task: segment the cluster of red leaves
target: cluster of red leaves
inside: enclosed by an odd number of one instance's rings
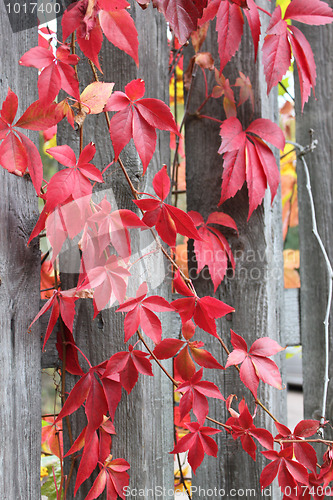
[[[65,42],[56,49],[41,36],[38,47],[32,48],[21,57],[20,64],[40,69],[38,81],[39,100],[32,104],[14,124],[19,98],[9,89],[0,113],[0,164],[11,173],[20,176],[29,173],[36,192],[44,202],[44,208],[28,242],[45,230],[53,251],[52,260],[58,255],[66,238],[72,239],[82,232],[80,247],[82,256],[78,288],[65,291],[55,290],[31,324],[50,309],[50,316],[44,339],[44,347],[59,320],[62,325],[62,335],[58,331],[57,344],[60,360],[64,357],[64,341],[66,346],[66,370],[79,378],[56,420],[42,432],[53,453],[63,456],[57,435],[62,420],[83,406],[87,422],[66,455],[82,453],[74,491],[99,467],[99,473],[87,496],[88,500],[96,498],[106,489],[108,500],[124,499],[124,488],[129,485],[128,464],[123,458],[113,459],[111,453],[112,437],[115,433],[114,418],[123,390],[130,394],[140,375],[153,376],[151,359],[148,354],[130,345],[98,365],[89,367],[87,373],[81,367],[73,333],[76,300],[84,294],[93,295],[95,314],[117,300],[120,304],[117,311],[126,313],[124,323],[125,343],[140,329],[156,344],[152,355],[159,359],[175,358],[176,390],[180,393],[179,420],[185,423],[188,433],[178,441],[171,453],[188,452],[188,460],[194,473],[206,454],[217,457],[218,446],[210,436],[222,431],[204,425],[209,409],[207,397],[224,400],[217,386],[203,379],[203,369],[225,369],[198,341],[193,341],[195,325],[219,339],[216,320],[235,310],[213,296],[198,297],[193,287],[183,280],[179,271],[175,273],[174,288],[182,297],[170,303],[158,295],[148,295],[147,283],[140,284],[134,298],[126,298],[131,252],[130,228],[145,229],[154,227],[162,240],[171,247],[175,246],[177,233],[193,239],[198,273],[207,265],[216,291],[224,277],[228,264],[235,265],[228,242],[216,225],[238,231],[232,218],[220,212],[209,214],[206,223],[198,212],[188,214],[166,202],[172,186],[165,165],[155,176],[152,184],[156,194],[135,200],[135,204],[144,214],[141,219],[131,210],[114,210],[105,197],[99,204],[92,201],[93,182],[103,183],[103,173],[91,162],[97,149],[93,143],[86,145],[77,159],[73,150],[67,144],[51,148],[47,152],[64,167],[43,187],[43,167],[37,147],[16,128],[45,132],[45,136],[52,137],[58,122],[65,117],[73,127],[75,121],[81,126],[86,115],[114,111],[109,130],[116,161],[124,147],[133,139],[145,172],[156,148],[156,128],[180,135],[177,126],[167,105],[158,99],[144,98],[145,85],[141,78],[128,83],[124,90],[112,93],[114,83],[94,82],[81,92],[75,69],[79,59]],[[235,194],[246,181],[249,193],[249,217],[261,202],[268,184],[273,200],[280,180],[274,157],[266,142],[283,150],[285,137],[273,122],[260,118],[252,122],[245,131],[237,118],[233,90],[221,72],[240,45],[245,17],[252,33],[256,57],[261,27],[258,7],[253,0],[157,0],[153,3],[164,15],[182,45],[199,26],[216,17],[221,70],[215,70],[216,85],[211,97],[223,97],[227,119],[221,125],[222,142],[219,152],[225,156],[220,204]],[[311,493],[311,486],[328,485],[333,477],[333,454],[331,448],[325,453],[321,470],[317,475],[317,455],[306,439],[318,431],[319,423],[313,420],[300,421],[293,432],[277,422],[279,451],[273,450],[274,438],[267,430],[255,426],[254,419],[244,400],[239,403],[239,413],[231,408],[232,394],[225,403],[231,415],[224,426],[252,458],[256,458],[256,440],[267,450],[261,453],[272,462],[264,468],[260,480],[263,489],[277,476],[281,489],[306,487],[305,498],[319,499],[324,496]],[[315,86],[316,70],[311,48],[301,31],[286,21],[292,20],[314,25],[333,22],[333,11],[321,0],[292,0],[282,19],[280,6],[274,10],[263,43],[263,62],[269,93],[288,69],[292,52],[299,70],[303,106]],[[78,0],[67,9],[62,20],[64,42],[74,32],[80,49],[101,71],[98,57],[104,36],[138,63],[138,35],[125,0]],[[232,350],[225,366],[239,365],[240,378],[256,399],[259,379],[281,390],[281,379],[277,366],[269,357],[283,348],[269,338],[256,339],[249,351],[245,339],[231,331]],[[161,321],[155,313],[175,311],[181,316],[183,339],[162,339]],[[193,38],[197,53],[192,62],[206,69],[215,69],[210,54],[198,52],[208,29],[202,28],[201,34]],[[239,105],[253,97],[250,81],[241,72],[235,83],[240,89]],[[76,101],[72,106],[67,98],[58,103],[54,102],[61,88]],[[190,422],[191,409],[198,421]],[[300,498],[296,496],[285,493],[284,498]],[[137,0],[144,7],[146,1]]]

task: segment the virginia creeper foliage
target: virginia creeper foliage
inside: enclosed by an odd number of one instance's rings
[[[137,31],[126,0],[80,0],[69,6],[62,18],[63,39],[55,47],[45,39],[45,29],[40,31],[39,44],[22,55],[17,63],[39,69],[38,84],[39,100],[31,104],[17,121],[18,97],[10,88],[1,108],[0,121],[0,166],[17,176],[29,175],[37,194],[43,203],[43,208],[29,241],[45,233],[52,248],[51,262],[55,262],[65,241],[80,235],[81,265],[77,287],[62,291],[57,280],[53,282],[54,290],[30,326],[47,311],[51,310],[43,346],[60,323],[62,334],[58,332],[57,345],[60,359],[66,358],[66,371],[79,377],[53,424],[43,431],[52,451],[60,457],[63,453],[53,439],[62,420],[83,407],[87,422],[66,454],[81,457],[75,484],[75,493],[97,468],[98,474],[86,499],[98,498],[106,488],[108,500],[124,498],[124,489],[129,483],[129,464],[124,458],[112,458],[112,437],[117,431],[115,412],[124,390],[130,394],[140,376],[153,376],[152,363],[157,360],[174,358],[175,378],[170,377],[180,397],[178,420],[185,423],[186,433],[169,453],[188,452],[188,461],[195,473],[206,455],[217,456],[218,446],[211,436],[224,430],[240,441],[244,450],[255,461],[258,443],[266,450],[261,452],[270,462],[261,472],[260,483],[264,489],[277,477],[285,498],[301,498],[284,493],[289,489],[304,487],[307,498],[323,498],[310,490],[312,485],[328,485],[333,477],[333,454],[331,446],[324,455],[321,471],[317,468],[319,458],[307,439],[318,431],[319,423],[314,420],[302,420],[292,432],[282,423],[276,422],[278,434],[274,438],[268,430],[256,426],[256,410],[252,415],[245,400],[239,401],[238,412],[231,407],[233,395],[222,395],[218,387],[204,379],[204,368],[221,370],[236,365],[242,381],[257,401],[259,382],[283,389],[278,367],[269,357],[284,349],[269,337],[257,339],[249,349],[243,336],[231,331],[231,350],[225,367],[205,348],[201,338],[193,340],[197,327],[222,342],[220,329],[216,320],[234,312],[234,306],[210,296],[199,297],[192,283],[175,263],[174,290],[181,296],[170,303],[158,295],[152,295],[146,281],[138,286],[133,297],[129,297],[132,249],[130,231],[153,231],[155,237],[174,249],[178,235],[193,239],[198,273],[207,265],[216,292],[229,266],[235,268],[235,260],[224,230],[238,232],[235,221],[223,211],[212,212],[205,221],[199,212],[187,213],[169,203],[172,183],[165,164],[154,176],[152,187],[156,194],[133,192],[133,210],[114,207],[106,197],[98,203],[92,199],[94,185],[105,180],[100,164],[92,164],[98,144],[82,144],[78,156],[66,143],[51,147],[46,152],[63,166],[48,182],[44,181],[42,160],[35,145],[19,129],[42,131],[45,137],[52,137],[59,122],[66,118],[72,126],[83,127],[85,116],[113,112],[107,131],[115,153],[111,163],[121,162],[121,153],[132,138],[142,164],[142,176],[148,169],[156,147],[156,129],[172,132],[179,137],[180,132],[167,103],[145,96],[145,83],[141,78],[128,82],[124,89],[113,90],[114,83],[94,81],[83,90],[77,66],[80,58],[66,41],[71,34],[84,55],[102,75],[102,67],[99,56],[104,36],[139,65]],[[190,85],[192,68],[196,65],[203,71],[214,71],[216,84],[208,98],[222,99],[226,118],[220,125],[221,146],[217,152],[224,156],[220,205],[235,194],[246,182],[249,202],[248,219],[261,203],[268,187],[273,201],[279,185],[279,172],[271,146],[284,150],[285,136],[276,124],[264,118],[256,118],[244,131],[236,109],[249,99],[253,109],[255,100],[249,78],[241,72],[234,85],[221,73],[240,45],[245,21],[249,24],[253,40],[255,60],[259,49],[259,36],[262,31],[261,16],[269,14],[261,11],[253,0],[156,0],[153,5],[164,15],[180,48],[192,35],[196,53],[185,83]],[[293,55],[299,73],[303,108],[316,84],[316,68],[311,48],[300,29],[292,25],[291,20],[316,26],[333,22],[333,10],[322,0],[292,0],[282,18],[280,6],[275,7],[263,37],[262,58],[268,93],[276,86],[288,69]],[[117,312],[124,317],[124,343],[132,342],[97,365],[85,372],[81,366],[73,333],[76,302],[86,296],[93,298],[95,316],[103,309],[117,303]],[[203,425],[210,411],[208,398],[215,398],[224,403],[232,416],[219,429]],[[199,52],[208,28],[203,26],[216,17],[220,63],[217,69],[211,54]],[[183,338],[163,338],[162,325],[157,313],[180,314]],[[154,350],[137,348],[136,335],[142,340],[148,338],[154,343]],[[238,104],[232,87],[240,87]],[[65,98],[57,103],[59,91],[65,91]]]

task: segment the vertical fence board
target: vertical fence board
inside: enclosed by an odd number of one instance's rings
[[[311,184],[317,218],[318,231],[332,263],[333,257],[333,210],[332,206],[333,164],[333,90],[332,86],[333,70],[333,54],[331,49],[333,42],[333,25],[316,28],[302,25],[301,28],[313,50],[317,69],[316,100],[312,96],[301,114],[301,104],[298,77],[295,82],[296,96],[296,141],[305,147],[310,141],[309,129],[314,129],[314,138],[318,140],[318,145],[315,151],[305,156],[310,172]],[[303,369],[304,413],[306,418],[321,418],[322,406],[325,355],[324,328],[323,322],[325,316],[327,300],[327,270],[318,244],[312,233],[312,225],[310,207],[304,170],[300,159],[297,163],[299,212],[300,251],[301,301],[301,339],[303,350]],[[333,391],[330,383],[326,418],[331,420],[333,415]],[[332,312],[330,318],[330,347],[333,341],[332,328]],[[332,379],[333,371],[331,363],[330,370],[330,378]],[[329,1],[330,6],[333,7],[333,2]]]
[[[265,197],[264,204],[258,208],[247,223],[248,207],[247,191],[244,187],[237,195],[222,206],[222,210],[231,215],[235,220],[239,229],[239,238],[231,231],[225,231],[236,257],[236,271],[234,277],[230,272],[215,296],[233,306],[236,312],[219,322],[219,329],[223,339],[231,349],[230,328],[245,338],[249,347],[257,337],[269,336],[281,343],[281,316],[283,280],[281,214],[279,192],[271,208],[269,192]],[[186,123],[186,160],[187,200],[188,210],[197,210],[206,218],[210,212],[216,211],[220,196],[222,157],[216,153],[221,143],[218,123],[190,116]],[[266,460],[258,453],[256,463],[242,450],[239,440],[235,441],[223,432],[217,436],[219,451],[217,458],[207,457],[193,479],[194,490],[193,498],[201,498],[209,488],[217,488],[219,498],[261,497],[259,477]],[[260,51],[258,52],[259,66],[254,65],[252,41],[247,29],[240,50],[222,73],[233,84],[240,70],[251,78],[255,99],[255,115],[247,104],[238,109],[238,117],[245,127],[255,118],[264,117],[277,121],[276,93],[267,100],[265,83],[260,65]],[[217,384],[225,397],[232,393],[238,395],[238,402],[244,395],[253,409],[253,398],[240,381],[238,373],[231,366],[226,372],[206,371],[204,376]],[[285,394],[260,383],[258,397],[279,418],[283,415]],[[191,96],[190,113],[194,113],[204,98],[204,84],[199,70]],[[223,365],[226,361],[226,356],[217,340],[205,332],[200,332],[200,337]],[[207,279],[208,271],[206,267],[194,284],[200,296],[214,293],[212,283]],[[221,102],[212,100],[201,110],[202,114],[224,119]],[[214,400],[210,404],[210,415],[223,422],[230,416],[222,403]],[[212,26],[202,51],[212,51],[217,68],[219,65],[216,44],[216,36]],[[269,428],[274,432],[272,420],[262,411],[258,411],[256,426]],[[191,278],[195,277],[195,263],[193,253],[190,253]],[[271,492],[267,492],[267,498],[279,498],[279,493],[273,493],[273,487]],[[214,84],[213,73],[209,79],[209,90]],[[246,494],[246,488],[253,490]],[[187,62],[192,54],[187,54]]]
[[[36,241],[27,249],[27,241],[38,215],[36,195],[29,177],[20,178],[8,173],[0,166],[0,339],[0,367],[1,373],[0,396],[0,462],[1,466],[0,481],[0,498],[4,500],[24,499],[29,500],[37,500],[40,496],[40,341],[38,329],[34,327],[31,334],[27,333],[29,325],[39,309],[39,269],[40,257]],[[5,99],[9,86],[18,95],[19,101],[18,117],[37,97],[37,73],[29,68],[20,68],[18,62],[21,55],[37,42],[37,29],[24,30],[13,35],[5,10],[4,2],[0,3],[0,13],[2,21],[0,35],[1,56],[0,61],[0,91],[1,103]]]

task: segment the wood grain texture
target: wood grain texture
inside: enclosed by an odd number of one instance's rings
[[[172,385],[160,371],[154,368],[154,377],[141,377],[129,397],[125,393],[116,413],[115,420],[117,435],[113,440],[112,453],[114,457],[123,457],[131,463],[130,476],[130,488],[153,489],[158,486],[169,491],[173,489],[173,457],[167,453],[173,448]],[[144,78],[146,85],[146,96],[158,98],[166,101],[168,89],[168,58],[165,22],[159,14],[150,7],[144,12],[137,4],[131,9],[139,34],[140,47],[139,51],[140,65],[139,70],[128,56],[105,41],[101,53],[101,63],[104,73],[104,81],[116,82],[114,90],[124,90],[124,86],[134,78]],[[94,365],[108,358],[115,352],[124,349],[123,315],[115,312],[115,307],[101,312],[94,321],[91,301],[79,301],[74,330],[76,342]],[[150,189],[153,176],[163,163],[169,163],[169,134],[159,132],[156,151],[143,180],[141,176],[142,167],[137,153],[131,142],[120,155],[133,182],[142,192]],[[134,278],[127,296],[133,296],[139,284],[146,279],[152,292],[168,297],[170,284],[167,278],[168,270],[164,261],[160,257],[150,262],[144,260],[133,269]],[[113,159],[113,153],[104,115],[87,117],[84,127],[84,145],[92,139],[98,149],[93,163],[101,170]],[[134,209],[131,192],[119,167],[115,166],[108,170],[105,185],[99,187],[98,197],[107,196],[113,207]],[[140,250],[149,251],[150,240],[148,234],[132,232],[132,248],[135,259],[139,256]],[[82,88],[92,81],[90,66],[80,63],[79,74]],[[62,129],[59,144],[68,143],[78,150],[78,138],[73,141],[71,131]],[[85,416],[72,418],[73,433],[75,438],[85,424]],[[75,260],[69,253],[62,269],[69,273],[77,271]],[[87,481],[80,489],[75,498],[84,499],[93,482]],[[168,314],[162,315],[163,334],[169,337],[170,324]],[[62,283],[71,286],[76,282],[71,274],[62,274]],[[68,377],[68,390],[75,381]],[[72,486],[67,494],[72,498],[73,492]],[[130,341],[133,345],[137,339],[133,337]],[[172,498],[167,494],[162,498]],[[136,346],[144,350],[143,346]]]
[[[37,198],[29,177],[19,178],[0,168],[0,356],[1,383],[0,388],[0,498],[6,500],[22,499],[33,500],[40,498],[40,443],[41,439],[40,400],[40,344],[38,327],[28,334],[28,327],[39,309],[40,257],[36,241],[27,249],[27,242],[38,215]],[[0,6],[1,19],[0,44],[2,51],[0,61],[0,98],[2,103],[7,94],[8,86],[19,96],[19,104],[18,117],[37,97],[37,73],[29,68],[19,67],[18,60],[25,51],[37,44],[37,29],[25,30],[13,35],[3,2]],[[38,134],[34,133],[29,137],[35,140]]]
[[[223,285],[219,287],[215,296],[233,306],[237,311],[218,323],[218,331],[231,350],[230,337],[230,328],[244,337],[250,346],[257,337],[269,336],[281,343],[281,316],[283,280],[282,261],[281,203],[279,193],[271,208],[270,193],[266,194],[263,205],[258,208],[247,223],[248,205],[247,191],[244,187],[233,199],[226,202],[221,209],[234,218],[239,229],[239,238],[231,231],[225,231],[236,258],[236,271],[228,273]],[[222,157],[216,153],[221,143],[218,123],[191,116],[186,123],[186,162],[187,200],[188,210],[197,210],[206,218],[209,213],[216,210],[220,197],[222,166]],[[256,463],[243,451],[239,442],[222,432],[217,438],[219,449],[218,458],[206,457],[193,480],[194,487],[215,488],[224,492],[223,498],[233,498],[233,491],[240,489],[239,498],[246,496],[245,489],[250,488],[255,499],[260,497],[259,476],[267,461],[258,453]],[[224,75],[233,84],[240,70],[250,77],[255,94],[255,109],[254,116],[248,104],[238,109],[238,117],[246,127],[254,118],[263,117],[277,121],[277,104],[274,92],[267,100],[265,83],[260,62],[260,50],[258,65],[254,66],[252,39],[246,27],[240,51],[225,68]],[[239,402],[244,395],[253,410],[253,399],[241,382],[235,369],[231,367],[224,372],[206,371],[205,376],[217,384],[225,397],[232,393],[237,395]],[[258,396],[277,418],[283,417],[285,408],[284,393],[260,383]],[[199,336],[222,364],[226,363],[226,356],[218,342],[210,335],[200,331]],[[204,86],[199,70],[194,85],[190,108],[193,114],[204,98]],[[194,282],[200,296],[214,293],[206,268]],[[211,100],[200,113],[221,119],[225,119],[220,101]],[[214,400],[210,405],[210,416],[224,422],[229,416],[224,404]],[[216,35],[212,27],[202,50],[212,51],[217,68],[219,66],[216,44]],[[255,425],[273,430],[272,420],[259,409]],[[195,276],[195,260],[190,251],[192,275]],[[281,498],[274,488],[267,498]],[[214,85],[214,77],[212,73],[209,78],[209,89]],[[187,62],[192,54],[190,47],[186,57]],[[200,498],[194,492],[193,499]],[[279,355],[274,358],[279,363]]]
[[[294,346],[301,344],[300,329],[300,289],[285,289],[283,295],[284,299],[284,303],[283,332],[283,338],[284,342],[283,345]]]
[[[317,68],[316,101],[312,96],[301,115],[298,77],[295,82],[296,96],[296,141],[304,146],[310,143],[309,128],[314,130],[314,138],[318,140],[317,150],[305,157],[310,173],[311,183],[317,219],[318,230],[331,261],[333,260],[333,207],[332,202],[333,166],[333,90],[332,86],[333,68],[333,54],[331,49],[333,42],[333,25],[317,28],[300,25],[313,50]],[[327,277],[325,264],[317,242],[312,233],[311,215],[308,195],[305,183],[305,175],[300,159],[297,164],[299,211],[301,296],[301,340],[303,348],[304,414],[306,418],[320,418],[322,405],[324,370],[324,321],[327,299]],[[333,419],[333,397],[332,385],[330,385],[326,418]],[[333,341],[332,312],[330,318],[330,347]],[[333,367],[331,362],[330,371],[330,379],[333,375]],[[333,8],[333,1],[328,4]]]

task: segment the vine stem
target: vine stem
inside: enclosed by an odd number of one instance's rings
[[[308,194],[310,205],[312,224],[312,231],[318,243],[325,262],[328,281],[328,295],[324,322],[325,350],[325,360],[324,383],[322,407],[322,413],[320,422],[323,426],[325,419],[329,380],[329,317],[332,303],[333,287],[333,269],[323,242],[318,231],[315,206],[312,192],[310,175],[308,166],[304,157],[308,153],[313,151],[317,145],[317,141],[313,141],[311,136],[311,143],[309,146],[305,147],[297,143],[290,141],[286,141],[299,150],[298,156],[302,162],[306,178],[306,187]]]
[[[218,123],[221,124],[224,122],[216,118],[205,115],[199,114],[196,116],[201,119],[204,118]]]
[[[310,443],[310,442],[317,443],[321,443],[330,446],[333,444],[333,441],[331,441],[323,439],[317,438],[319,439],[274,439],[274,442],[281,443],[303,443],[305,442]]]
[[[79,147],[80,155],[83,149],[83,123],[80,127],[79,131],[80,135],[79,141]],[[71,50],[72,54],[76,54],[75,41],[75,30],[72,34],[71,43]],[[77,65],[75,65],[74,68],[77,79],[79,82],[78,74]],[[81,102],[78,102],[79,112],[83,111],[82,110]]]
[[[270,17],[272,16],[270,12],[269,12],[265,9],[257,5],[257,9],[261,11]]]

